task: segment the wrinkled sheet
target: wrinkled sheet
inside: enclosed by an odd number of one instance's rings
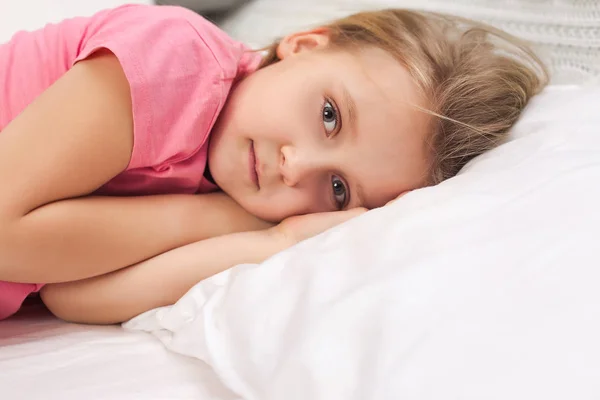
[[[29,305],[15,317],[0,323],[0,398],[8,400],[101,400],[170,399],[233,400],[237,398],[221,384],[217,377],[205,363],[170,352],[151,336],[141,333],[127,332],[118,326],[88,326],[64,323],[53,317],[41,306]]]

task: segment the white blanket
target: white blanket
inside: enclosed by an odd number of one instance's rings
[[[291,399],[331,400],[388,399],[459,399],[465,400],[600,399],[600,267],[598,244],[600,228],[600,87],[553,87],[535,99],[515,129],[512,141],[470,163],[460,175],[438,186],[410,193],[393,205],[374,211],[284,252],[259,265],[241,265],[198,284],[174,306],[148,312],[125,324],[126,329],[152,332],[171,350],[207,361],[227,387],[246,400]]]

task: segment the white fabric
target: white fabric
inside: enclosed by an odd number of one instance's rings
[[[538,52],[547,62],[553,73],[552,79],[555,84],[596,82],[600,81],[600,0],[326,0],[254,0],[226,20],[222,26],[233,36],[258,47],[267,46],[277,37],[306,28],[365,9],[378,9],[388,7],[413,8],[447,13],[466,17],[492,24],[513,34],[532,42]]]
[[[599,399],[600,393],[600,262],[597,242],[600,235],[600,88],[553,87],[534,100],[514,130],[512,141],[470,163],[460,175],[440,185],[408,194],[391,206],[378,209],[278,255],[260,265],[241,265],[198,284],[174,306],[148,312],[125,324],[126,329],[152,332],[170,349],[208,362],[226,386],[246,400],[292,399],[333,400],[459,399],[464,400]]]
[[[104,327],[67,324],[52,317],[38,307],[30,306],[15,318],[0,322],[0,398],[6,400],[175,400],[199,399],[204,400],[237,400],[236,396],[224,388],[210,368],[203,362],[170,352],[156,340],[148,335],[124,331],[118,327]]]

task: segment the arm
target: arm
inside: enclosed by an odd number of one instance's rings
[[[140,198],[85,198],[90,194],[125,169],[129,162],[133,144],[133,126],[129,85],[117,60],[111,53],[97,53],[91,58],[77,64],[29,106],[0,133],[0,273],[0,280],[23,282],[57,282],[85,278],[116,270],[185,244],[211,236],[238,230],[258,229],[265,224],[250,216],[224,196],[160,196]]]
[[[231,233],[266,228],[270,225],[253,217],[222,192],[197,196],[183,195],[152,196],[132,198],[106,197],[65,200],[41,208],[22,219],[11,241],[10,260],[16,268],[2,280],[8,281],[53,283],[77,280],[100,275],[117,270],[181,246],[211,237]],[[7,258],[0,258],[0,263],[6,263]]]
[[[259,263],[292,245],[315,235],[363,213],[365,209],[354,209],[346,211],[308,215],[289,218],[276,227],[262,231],[237,233],[208,239],[173,250],[133,266],[105,275],[81,281],[48,285],[42,288],[41,295],[46,306],[58,317],[72,322],[102,324],[123,322],[141,313],[157,307],[173,304],[199,281],[239,264],[246,263]]]
[[[48,285],[41,289],[41,297],[48,308],[58,317],[71,322],[98,324],[110,324],[123,322],[150,309],[173,304],[199,281],[241,263],[259,263],[292,244],[282,235],[278,235],[269,230],[237,233],[205,240],[182,247],[160,255],[136,265],[101,276],[81,281]]]

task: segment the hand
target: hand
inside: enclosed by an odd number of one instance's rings
[[[318,213],[289,217],[276,226],[271,228],[274,233],[283,237],[288,244],[292,245],[317,235],[331,228],[366,212],[366,208],[356,208],[351,210],[332,212]]]
[[[387,202],[385,205],[386,206],[393,204],[398,200],[404,196],[406,194],[410,192],[403,192],[395,198]]]

